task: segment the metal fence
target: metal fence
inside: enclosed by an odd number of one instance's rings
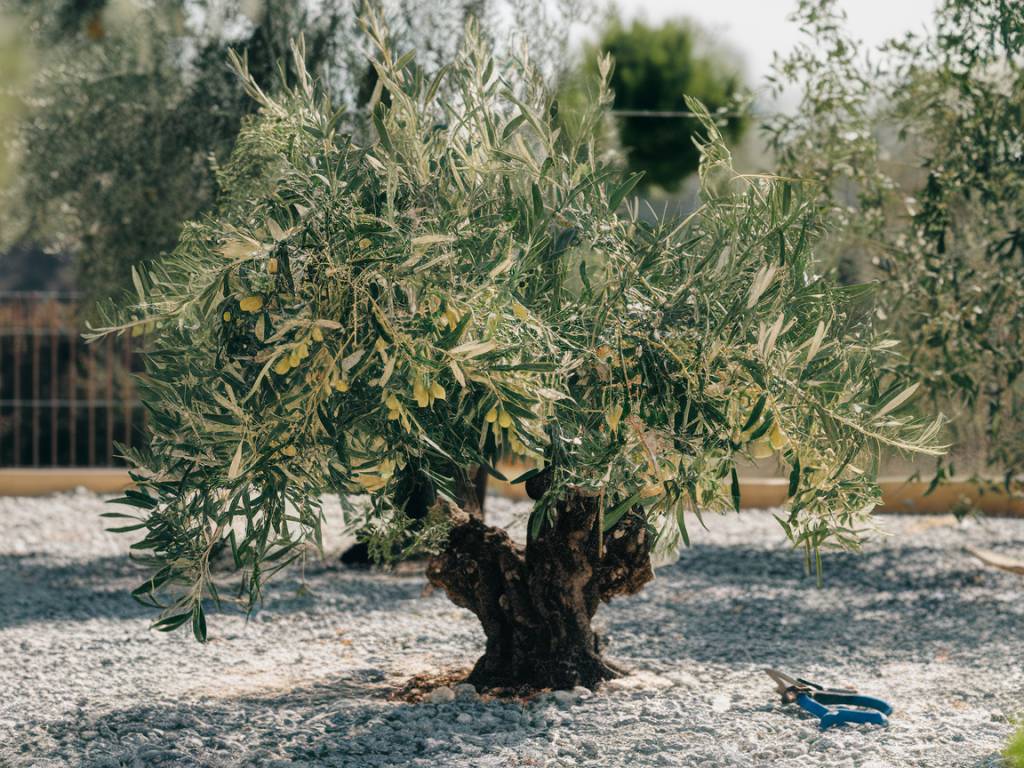
[[[138,403],[131,373],[140,367],[130,337],[109,337],[89,345],[81,338],[82,326],[77,298],[73,294],[0,292],[0,467],[115,466],[123,463],[117,455],[114,441],[136,446],[143,442],[146,423],[145,412]]]

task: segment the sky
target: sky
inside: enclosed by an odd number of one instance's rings
[[[798,28],[786,19],[796,7],[796,0],[659,0],[616,0],[622,15],[627,18],[640,16],[651,22],[659,22],[672,17],[686,16],[697,21],[710,32],[721,34],[722,42],[743,53],[749,86],[759,87],[769,70],[773,51],[789,51],[800,39]],[[839,6],[847,12],[851,34],[870,46],[908,31],[921,31],[930,19],[937,4],[936,0],[839,0]]]

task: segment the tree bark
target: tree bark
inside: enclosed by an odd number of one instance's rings
[[[457,502],[463,511],[474,517],[484,520],[484,507],[486,498],[487,478],[487,471],[482,467],[474,467],[468,471],[457,470],[455,474],[455,489]],[[428,508],[424,507],[424,516]]]
[[[467,680],[478,688],[513,688],[520,689],[593,687],[622,673],[602,657],[598,638],[590,623],[600,603],[618,595],[637,593],[653,576],[649,557],[651,540],[645,519],[636,511],[629,512],[609,533],[601,534],[601,499],[575,489],[557,506],[557,514],[525,548],[513,542],[505,531],[485,525],[481,519],[452,508],[453,525],[446,548],[428,562],[427,575],[433,585],[444,588],[453,602],[474,612],[482,623],[487,640],[485,651]],[[544,490],[535,483],[529,494],[538,498]]]

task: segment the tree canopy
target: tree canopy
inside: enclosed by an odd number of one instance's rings
[[[198,637],[205,637],[204,598],[218,596],[208,565],[217,542],[229,541],[249,601],[257,598],[265,580],[320,538],[320,493],[369,494],[369,503],[349,511],[382,552],[443,548],[452,520],[439,513],[415,530],[401,509],[413,483],[426,478],[443,498],[455,501],[469,466],[493,467],[499,451],[511,451],[536,462],[547,478],[531,518],[531,537],[557,520],[568,495],[582,493],[599,500],[601,529],[614,532],[629,511],[668,547],[687,537],[687,516],[738,507],[737,459],[776,456],[790,467],[789,503],[779,522],[809,555],[828,545],[853,546],[880,494],[874,480],[879,445],[932,452],[937,423],[921,424],[901,414],[915,387],[878,371],[887,348],[844,314],[842,293],[816,274],[812,253],[819,230],[816,205],[798,182],[769,176],[736,176],[721,133],[699,101],[687,106],[701,117],[703,206],[685,221],[643,222],[628,199],[638,180],[604,163],[593,142],[611,99],[611,59],[603,57],[580,132],[562,132],[541,73],[523,55],[497,58],[472,25],[455,59],[433,76],[417,65],[415,52],[393,53],[383,23],[372,13],[365,21],[380,87],[371,103],[372,133],[363,140],[343,129],[344,118],[305,70],[303,46],[294,49],[295,80],[273,94],[261,89],[238,57],[233,62],[260,111],[246,122],[219,179],[222,196],[217,214],[189,223],[170,257],[134,275],[137,297],[100,333],[148,333],[143,397],[152,414],[150,451],[131,453],[139,486],[124,499],[143,513],[124,530],[138,530],[153,576],[136,591],[140,597],[170,595],[157,626],[166,630],[190,621]]]

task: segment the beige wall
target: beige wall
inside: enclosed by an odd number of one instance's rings
[[[1001,492],[982,492],[976,486],[963,482],[954,482],[939,487],[932,494],[924,495],[928,484],[897,479],[882,480],[883,504],[875,511],[929,514],[946,514],[958,506],[973,505],[987,514],[998,516],[1024,516],[1024,499],[1013,499]],[[0,469],[0,496],[39,495],[73,490],[81,486],[98,493],[116,493],[131,484],[127,471],[118,469],[59,469]],[[742,507],[747,508],[762,508],[780,506],[786,499],[787,482],[781,479],[745,477],[742,483]],[[492,491],[514,498],[525,498],[524,486],[498,482],[491,480]],[[507,477],[518,474],[518,468],[503,468]]]

